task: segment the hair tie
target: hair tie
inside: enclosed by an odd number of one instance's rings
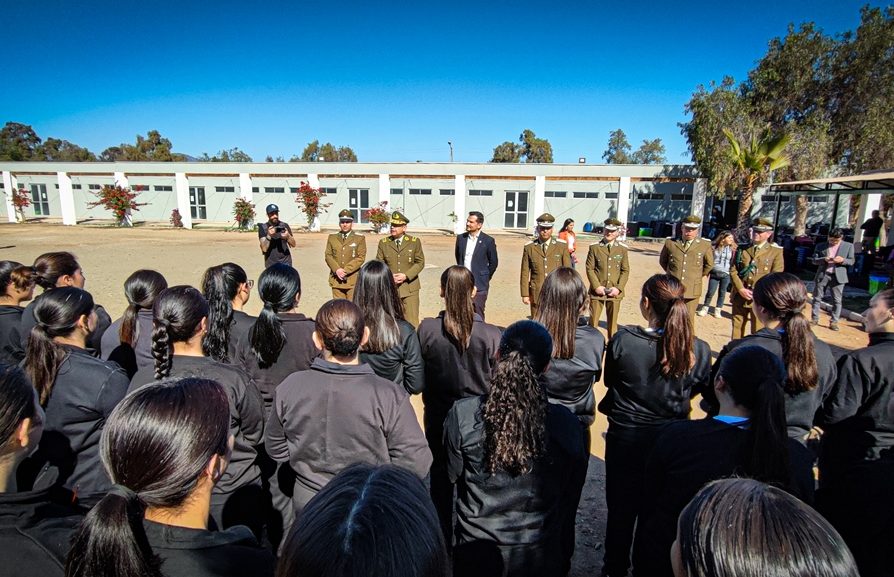
[[[131,501],[129,500],[139,499],[137,493],[125,486],[120,484],[113,484],[109,490],[107,494],[109,495],[113,495],[124,498],[126,500]]]

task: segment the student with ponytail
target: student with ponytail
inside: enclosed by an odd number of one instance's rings
[[[786,419],[789,435],[804,442],[814,423],[816,413],[831,390],[837,377],[836,363],[829,346],[814,335],[810,327],[810,321],[803,314],[809,302],[806,288],[800,279],[789,273],[773,273],[760,278],[753,289],[753,312],[764,328],[753,334],[730,342],[722,349],[714,366],[718,367],[725,355],[739,346],[760,346],[774,353],[783,361],[788,375],[784,382]],[[709,415],[717,410],[709,389],[704,395]]]
[[[267,268],[259,277],[258,292],[264,304],[261,313],[238,344],[234,362],[252,378],[259,389],[264,401],[265,419],[269,416],[276,387],[288,376],[294,372],[307,370],[319,352],[314,345],[312,335],[315,328],[314,320],[297,311],[301,295],[301,279],[297,270],[287,264],[277,263]]]
[[[273,576],[273,554],[260,547],[248,528],[238,526],[222,531],[209,531],[208,518],[213,488],[226,471],[233,440],[228,430],[230,415],[228,395],[219,383],[202,378],[182,378],[151,384],[127,396],[109,418],[102,436],[102,464],[115,485],[88,514],[73,540],[66,566],[67,577],[222,577],[246,575]]]
[[[425,432],[434,460],[431,472],[431,495],[440,518],[447,545],[451,546],[454,488],[447,476],[447,461],[443,439],[444,420],[453,404],[462,398],[486,394],[496,360],[496,353],[500,340],[500,329],[483,321],[474,311],[474,298],[476,290],[472,273],[465,266],[455,265],[446,269],[441,276],[441,294],[446,308],[435,318],[427,318],[420,323],[418,331],[425,371],[426,388],[423,392]]]
[[[24,357],[23,337],[20,333],[21,320],[24,309],[22,303],[32,299],[35,285],[35,276],[32,268],[23,265],[17,262],[5,260],[0,262],[0,362],[11,364],[18,364]]]
[[[114,321],[102,337],[102,355],[104,359],[114,361],[125,370],[130,378],[141,368],[152,366],[154,362],[151,349],[152,325],[152,306],[159,293],[168,287],[163,275],[153,270],[142,269],[136,271],[127,278],[124,284],[124,290],[128,305],[122,317]]]
[[[218,362],[203,355],[202,339],[206,331],[209,307],[207,302],[197,289],[182,285],[164,289],[156,299],[153,308],[153,324],[152,346],[155,359],[154,367],[139,370],[131,381],[130,392],[164,378],[198,376],[216,381],[223,386],[230,403],[230,433],[234,440],[229,466],[214,487],[211,500],[211,514],[218,528],[226,528],[238,524],[248,525],[257,535],[261,534],[265,509],[261,486],[256,447],[263,440],[263,403],[255,385],[240,368]]]
[[[411,395],[420,393],[424,388],[424,367],[416,328],[404,319],[403,306],[389,266],[380,260],[371,260],[362,265],[352,301],[362,310],[365,325],[370,331],[369,339],[362,346],[360,356],[361,361],[371,366],[377,375],[401,385]]]
[[[444,426],[449,479],[457,484],[458,496],[454,554],[454,574],[466,576],[514,575],[565,576],[570,568],[569,546],[565,543],[567,520],[574,517],[586,473],[588,457],[580,432],[580,422],[565,406],[549,403],[545,390],[538,380],[550,362],[553,343],[549,331],[534,321],[520,321],[505,329],[498,347],[498,359],[487,395],[460,399],[452,406]]]
[[[44,484],[54,472],[58,473],[57,484],[72,492],[83,503],[89,505],[109,488],[110,482],[99,464],[99,439],[105,422],[112,410],[125,395],[128,385],[128,377],[117,365],[92,356],[85,345],[96,325],[94,303],[90,294],[77,287],[60,287],[47,292],[39,298],[33,310],[36,323],[29,335],[23,366],[38,393],[40,403],[46,410],[45,431],[38,451],[33,458],[33,464],[41,469],[36,483]]]
[[[694,421],[679,421],[668,425],[662,430],[648,459],[644,479],[643,502],[637,522],[633,559],[633,576],[670,575],[672,570],[668,553],[675,537],[678,517],[685,506],[706,482],[731,476],[747,477],[781,487],[808,503],[812,502],[814,482],[812,468],[813,456],[804,445],[787,436],[783,384],[786,379],[786,369],[778,356],[762,347],[742,346],[732,351],[720,362],[713,385],[720,409],[716,416]]]
[[[0,364],[0,554],[3,564],[0,574],[7,576],[38,575],[42,577],[61,577],[72,531],[82,519],[80,511],[65,503],[51,490],[28,490],[17,485],[17,469],[36,448],[42,434],[44,414],[37,398],[35,389],[23,371],[17,367]]]
[[[43,296],[58,287],[75,287],[83,289],[86,281],[85,275],[80,265],[73,254],[66,252],[54,252],[41,255],[36,259],[32,267],[35,282],[45,291],[28,305],[22,315],[20,334],[23,340],[23,348],[26,344],[27,339],[35,323],[33,311],[37,303]],[[111,318],[102,306],[95,305],[96,318],[95,327],[91,333],[87,342],[87,347],[96,356],[101,356],[101,339],[104,333],[111,323]]]
[[[202,278],[202,292],[209,304],[208,328],[203,340],[203,347],[206,355],[220,362],[233,363],[239,341],[247,335],[255,319],[242,310],[250,297],[253,281],[249,280],[243,268],[236,264],[228,262],[208,268]]]
[[[695,337],[684,294],[684,287],[674,276],[660,273],[649,278],[641,289],[640,311],[648,327],[622,326],[610,341],[606,355],[604,381],[608,391],[599,405],[599,411],[607,416],[609,424],[605,439],[607,521],[603,571],[604,575],[626,575],[630,564],[630,550],[643,496],[644,472],[648,455],[663,425],[674,421],[688,419],[691,399],[699,389],[707,384],[710,377],[711,350],[707,343]]]
[[[271,458],[282,463],[289,463],[296,476],[292,498],[295,512],[299,514],[304,507],[334,476],[353,463],[392,464],[406,468],[420,478],[425,477],[431,464],[431,456],[407,393],[402,387],[375,374],[370,366],[359,361],[359,349],[369,336],[360,309],[349,300],[335,299],[324,304],[318,311],[313,341],[322,354],[314,359],[309,370],[293,373],[276,388],[273,409],[267,424],[265,447]]]

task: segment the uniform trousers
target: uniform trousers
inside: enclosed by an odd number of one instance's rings
[[[751,302],[747,301],[738,294],[734,293],[732,299],[732,339],[744,338],[748,334],[747,329],[750,320],[751,335],[763,328],[763,324],[758,320],[753,311]]]
[[[590,321],[590,326],[594,327],[598,327],[602,312],[604,306],[607,318],[607,333],[609,340],[617,330],[621,304],[621,299],[608,299],[590,298],[590,305],[591,312]]]
[[[403,305],[405,320],[411,324],[414,328],[418,328],[419,322],[419,292],[417,291],[400,298]]]
[[[332,295],[333,299],[340,299],[353,300],[354,288],[353,286],[345,288],[337,287],[332,287]]]
[[[699,297],[693,298],[684,298],[687,307],[691,323],[694,328],[695,324],[695,318],[699,303]]]

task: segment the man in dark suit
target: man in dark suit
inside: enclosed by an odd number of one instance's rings
[[[830,330],[840,331],[838,323],[842,307],[843,288],[848,281],[847,267],[855,263],[853,243],[843,242],[841,229],[833,229],[828,236],[828,242],[817,244],[812,260],[817,266],[817,271],[813,293],[812,322],[815,326],[819,324],[820,303],[824,296],[827,288],[831,290],[833,301],[833,308],[831,314]]]
[[[481,231],[485,216],[479,211],[471,211],[466,222],[466,232],[457,237],[455,245],[455,261],[457,265],[464,266],[472,272],[475,282],[476,294],[473,300],[475,312],[480,315],[483,321],[485,314],[485,308],[489,287],[489,283],[498,266],[498,260],[496,244],[493,238]]]

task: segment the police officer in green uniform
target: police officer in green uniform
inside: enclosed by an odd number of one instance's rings
[[[666,239],[659,258],[659,264],[665,272],[680,281],[685,291],[684,296],[692,323],[694,328],[696,311],[702,291],[704,277],[709,275],[714,263],[712,246],[710,242],[697,236],[701,223],[701,218],[692,214],[683,218],[680,237]]]
[[[417,328],[419,321],[419,296],[420,286],[419,275],[425,267],[425,261],[421,240],[417,237],[413,237],[405,233],[409,220],[401,212],[395,211],[391,214],[390,229],[390,236],[380,240],[378,246],[376,259],[381,261],[388,265],[393,275],[393,279],[398,288],[398,293],[403,304],[405,320]]]
[[[621,300],[624,296],[624,291],[629,275],[628,247],[617,240],[622,224],[618,219],[610,218],[604,221],[604,237],[599,243],[590,245],[586,261],[586,272],[590,286],[589,292],[591,313],[590,326],[597,327],[604,306],[607,316],[607,333],[609,339],[617,331]]]
[[[537,238],[524,246],[521,264],[520,283],[521,294],[523,303],[529,304],[532,318],[537,314],[540,290],[548,274],[560,267],[571,267],[571,260],[567,245],[563,240],[553,238],[552,235],[555,219],[550,213],[543,213],[537,220]]]
[[[769,241],[773,231],[772,221],[765,218],[755,218],[752,223],[751,234],[753,243],[739,247],[730,267],[730,275],[732,283],[732,339],[743,338],[746,334],[746,326],[750,319],[751,333],[755,333],[763,327],[754,314],[752,307],[752,291],[755,284],[760,278],[771,273],[784,271],[784,262],[783,249]]]
[[[330,270],[329,282],[334,299],[343,299],[352,300],[359,270],[365,261],[367,250],[365,236],[355,233],[352,229],[354,221],[352,211],[345,209],[339,213],[339,233],[332,234],[328,237],[325,255],[325,261]]]

